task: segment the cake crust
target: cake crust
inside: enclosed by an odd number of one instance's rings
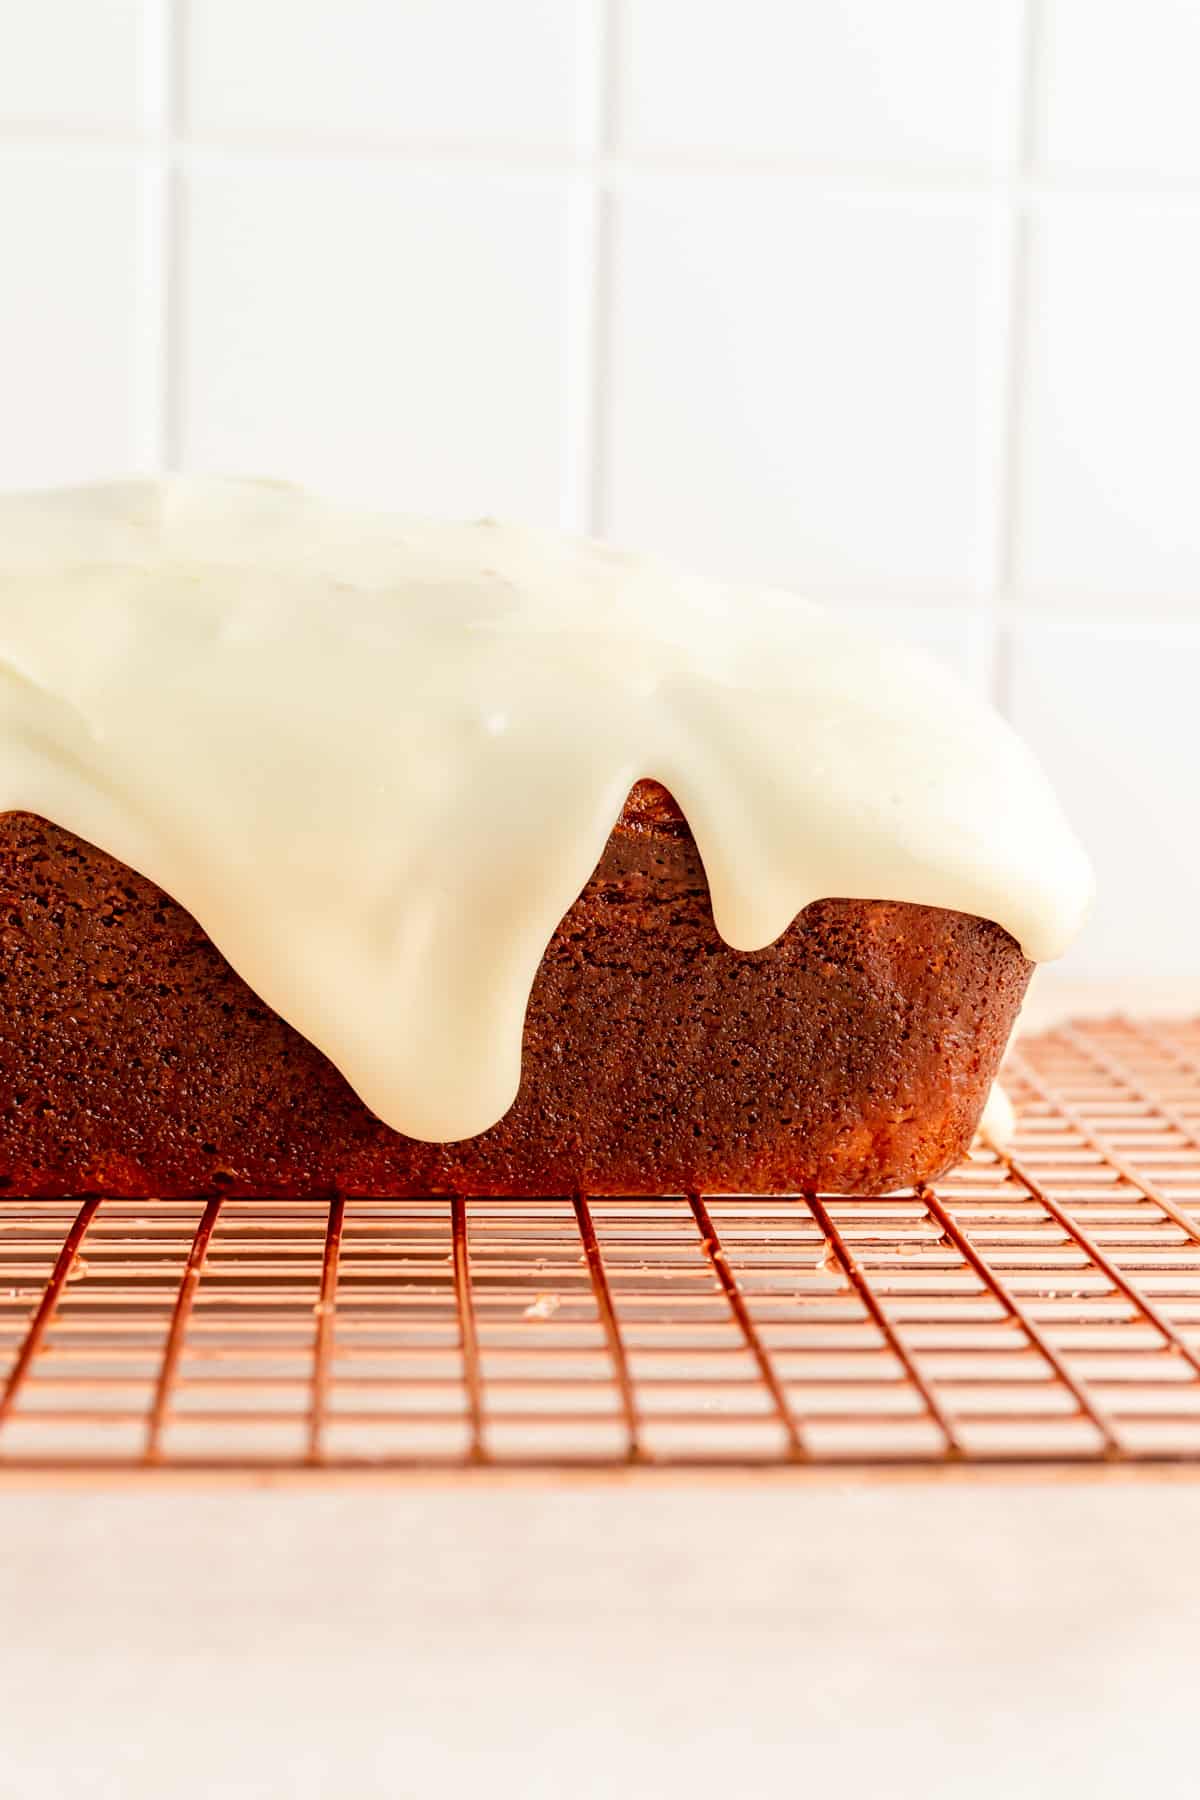
[[[732,950],[715,932],[702,863],[685,821],[662,788],[637,784],[591,880],[554,933],[533,986],[524,1030],[522,1087],[512,1108],[492,1130],[452,1145],[418,1142],[389,1129],[365,1107],[327,1058],[258,999],[182,907],[115,858],[30,813],[0,814],[0,1182],[8,1191],[35,1196],[353,1195],[880,1191],[934,1179],[962,1155],[972,1136],[1033,967],[1001,926],[963,913],[882,900],[825,899],[809,906],[772,946],[750,955]]]

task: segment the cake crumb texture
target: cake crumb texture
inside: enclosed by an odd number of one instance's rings
[[[327,1058],[254,995],[183,907],[113,857],[30,813],[0,814],[0,1186],[28,1196],[350,1195],[882,1191],[937,1178],[965,1152],[1033,967],[1001,926],[963,913],[881,900],[826,899],[809,906],[772,946],[750,955],[732,950],[715,932],[702,864],[683,816],[656,783],[635,787],[593,877],[552,936],[533,987],[524,1030],[521,1092],[505,1118],[480,1136],[450,1144],[418,1142],[388,1128],[366,1108]]]

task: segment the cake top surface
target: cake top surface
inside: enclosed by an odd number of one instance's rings
[[[652,777],[673,793],[700,847],[720,935],[742,951],[768,946],[809,902],[824,897],[899,899],[978,914],[1004,925],[1035,960],[1059,955],[1079,926],[1091,895],[1090,869],[1034,759],[998,715],[931,659],[869,637],[785,591],[711,583],[598,543],[483,521],[458,525],[355,512],[278,483],[175,478],[0,497],[0,807],[41,813],[134,866],[185,905],[259,996],[325,1052],[379,1117],[412,1137],[453,1141],[490,1127],[518,1090],[523,1017],[538,964],[557,923],[588,880],[633,783]]]

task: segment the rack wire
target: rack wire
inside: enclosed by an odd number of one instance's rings
[[[1200,1461],[1200,1020],[1167,1024],[1116,1019],[1075,1025],[1023,1041],[1005,1068],[1019,1128],[1005,1155],[983,1144],[935,1190],[849,1198],[669,1196],[654,1199],[225,1201],[0,1200],[0,1466],[281,1467],[676,1463],[686,1465],[994,1461]]]

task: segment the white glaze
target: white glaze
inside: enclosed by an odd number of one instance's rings
[[[452,1141],[490,1128],[516,1096],[525,1005],[546,941],[591,874],[632,784],[646,776],[666,784],[687,816],[704,860],[720,935],[746,952],[770,944],[811,900],[825,896],[904,899],[995,918],[1038,960],[1058,955],[1078,927],[1090,896],[1090,870],[1034,760],[999,717],[932,661],[865,636],[786,592],[718,586],[596,544],[491,523],[451,525],[352,513],[280,484],[169,479],[0,498],[0,807],[43,814],[142,871],[188,908],[257,993],[328,1055],[379,1117],[412,1137]]]
[[[1016,1114],[1011,1098],[999,1082],[994,1082],[991,1088],[979,1124],[978,1131],[981,1138],[1001,1155],[1009,1150],[1015,1137],[1016,1125]]]

